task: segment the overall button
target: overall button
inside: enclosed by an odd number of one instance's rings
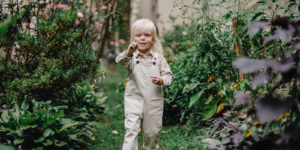
[[[137,65],[139,62],[140,61],[136,61]]]
[[[137,59],[138,57],[139,56],[134,57]]]
[[[155,56],[154,60],[158,59],[156,58]]]
[[[156,62],[153,62],[153,65],[156,65]]]

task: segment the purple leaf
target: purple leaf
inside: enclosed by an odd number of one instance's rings
[[[231,140],[230,138],[226,138],[220,143],[224,145],[225,144],[229,143]]]
[[[254,30],[255,29],[262,29],[268,26],[269,25],[271,24],[267,22],[256,22],[251,24],[247,27]]]
[[[239,132],[240,130],[238,126],[231,124],[229,124],[229,127],[233,128],[235,131]]]
[[[235,96],[237,100],[234,106],[234,107],[238,107],[251,101],[252,99],[251,95],[247,94],[245,94],[242,92],[238,92]]]
[[[300,50],[300,41],[296,41],[298,42],[295,42],[294,47],[295,50]]]
[[[273,61],[268,62],[268,66],[277,71],[283,73],[285,73],[289,71],[293,68],[294,65],[292,60],[289,58],[284,61],[283,62]]]
[[[289,28],[288,27],[289,21],[287,17],[277,17],[279,18],[275,18],[272,22],[272,25],[275,26],[279,26],[285,29]]]
[[[254,89],[259,86],[266,82],[270,79],[270,73],[266,72],[262,72],[258,74],[254,79],[251,84],[252,89]]]
[[[279,101],[279,100],[274,98],[270,96],[267,96],[257,101],[255,105],[256,109],[256,115],[257,121],[263,122],[264,123],[272,121],[279,117],[279,116],[284,114],[290,110],[294,103],[294,100],[292,99],[287,100],[283,101]]]
[[[281,39],[286,41],[287,43],[291,42],[292,38],[290,37],[288,33],[290,32],[288,30],[280,29],[277,33],[269,37],[265,40],[263,44],[265,45],[266,44],[272,41]]]
[[[242,133],[238,133],[236,134],[232,136],[231,135],[232,142],[236,145],[240,144],[239,143],[243,138],[241,134]]]
[[[274,148],[274,142],[268,139],[264,140],[262,140],[254,144],[250,149],[251,150],[269,150],[273,148]]]
[[[266,68],[266,62],[262,60],[251,59],[247,58],[239,58],[235,60],[232,63],[232,65],[236,68],[240,69],[243,73],[250,73],[264,68],[265,66]]]
[[[281,137],[281,138],[276,141],[276,144],[279,145],[283,145],[283,144],[287,145],[289,141],[289,140],[292,136],[292,134],[288,133],[287,133],[282,136]]]

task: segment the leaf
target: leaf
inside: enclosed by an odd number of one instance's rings
[[[61,132],[66,129],[70,127],[74,126],[78,124],[78,122],[74,122],[76,123],[71,123],[63,125],[61,129],[58,131]]]
[[[243,73],[249,73],[262,69],[266,67],[266,62],[262,60],[251,59],[247,58],[239,58],[237,59],[232,62],[232,65],[236,68],[240,69]]]
[[[33,141],[36,143],[38,143],[43,141],[44,140],[46,139],[42,136],[40,137],[36,140]]]
[[[34,112],[36,112],[39,108],[40,110],[39,105],[35,100],[34,100],[32,100],[32,107]]]
[[[81,139],[76,140],[77,143],[83,143],[81,144],[92,145],[90,144],[85,141]]]
[[[25,113],[29,107],[29,102],[27,96],[25,96],[25,98],[23,102],[22,103],[21,108]]]
[[[55,134],[55,132],[51,129],[49,128],[45,130],[43,134],[44,138],[46,138]]]
[[[292,12],[296,9],[297,5],[297,3],[290,3],[292,4],[288,5],[288,9],[291,13]]]
[[[266,2],[264,1],[258,1],[260,2],[256,2],[259,3],[266,4]]]
[[[242,91],[246,92],[247,90],[251,90],[249,86],[249,80],[247,79],[243,79],[240,84],[239,86]]]
[[[205,89],[203,89],[203,90],[193,95],[190,99],[189,108],[196,102],[199,100],[203,93]]]
[[[1,24],[0,29],[0,39],[2,39],[5,35],[9,26],[10,26],[12,22],[11,17],[10,15],[7,15],[7,19]]]
[[[218,106],[214,103],[209,104],[208,107],[207,105],[203,114],[203,120],[206,120],[210,118],[215,114],[217,107]]]
[[[218,107],[216,113],[218,113],[222,111],[223,108],[224,110],[224,104],[222,102]]]
[[[238,92],[235,96],[235,97],[237,100],[234,105],[234,107],[238,107],[242,105],[246,104],[251,101],[252,101],[252,99],[251,95],[247,94],[245,94],[242,92]]]
[[[260,13],[256,13],[253,17],[251,21],[251,22],[255,20],[260,16],[266,13],[262,12],[258,12]]]
[[[14,150],[14,148],[10,146],[5,146],[7,145],[0,144],[0,149],[3,150]]]
[[[61,147],[65,145],[67,145],[62,142],[61,142],[57,143],[59,142],[54,142],[55,146]]]
[[[253,120],[258,121],[264,123],[272,121],[276,119],[281,115],[285,114],[286,113],[291,109],[294,104],[294,100],[292,99],[281,101],[270,96],[267,96],[257,101],[255,105],[256,111],[256,118]]]
[[[254,89],[259,86],[263,84],[264,83],[268,82],[268,80],[269,80],[271,76],[270,73],[266,72],[262,72],[260,73],[256,76],[255,77],[252,82],[251,85],[252,89]]]
[[[282,62],[274,61],[268,62],[268,66],[277,71],[283,73],[285,73],[291,70],[292,69],[294,65],[292,60],[289,58],[287,59],[286,60]]]
[[[48,146],[53,144],[51,140],[47,139],[45,142],[41,142],[46,146]]]
[[[211,94],[205,103],[206,104],[208,104],[212,101],[213,97]]]
[[[18,140],[14,140],[14,145],[17,145],[23,143],[24,139],[16,139]]]
[[[257,33],[258,33],[259,29],[250,29],[247,31],[247,36],[248,34],[251,40]]]
[[[271,24],[267,22],[256,22],[251,24],[247,27],[253,30],[254,29],[263,29]]]
[[[222,130],[220,133],[220,137],[224,138],[230,135],[227,131]]]
[[[182,93],[186,93],[192,90],[197,87],[200,83],[199,81],[189,84],[186,84],[184,88]]]

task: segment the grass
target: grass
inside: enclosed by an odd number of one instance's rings
[[[125,120],[123,100],[124,96],[124,92],[116,93],[116,85],[119,83],[123,83],[127,75],[127,71],[119,66],[121,65],[115,65],[116,72],[108,71],[106,73],[106,79],[101,81],[101,86],[104,92],[108,97],[106,104],[105,113],[102,120],[98,122],[97,132],[96,135],[96,140],[92,142],[92,146],[87,147],[87,150],[121,150],[124,138],[125,131],[124,124],[124,118]],[[186,136],[187,130],[183,127],[171,126],[163,127],[163,129],[159,143],[160,150],[199,150],[203,149],[200,143],[201,139],[201,133],[195,133],[191,135]],[[139,149],[142,149],[142,145],[143,141],[141,131],[138,136],[139,145]],[[113,131],[117,131],[118,133],[114,135]]]

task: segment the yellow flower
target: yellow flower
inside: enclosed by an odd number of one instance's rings
[[[261,122],[257,121],[253,123],[255,124],[253,125],[263,124]]]
[[[284,115],[280,115],[276,120],[278,122],[282,121],[284,118],[283,119]]]
[[[183,47],[179,46],[178,48],[181,49]]]
[[[233,89],[233,87],[230,87],[230,89]]]
[[[126,84],[128,83],[124,83],[124,86],[128,85]]]
[[[284,116],[290,116],[290,113],[288,112],[284,114],[286,115]]]
[[[222,103],[218,106],[217,111],[216,113],[220,113],[224,108],[224,104]]]
[[[252,134],[252,130],[249,130],[247,134],[246,132],[246,135],[247,137],[251,135]]]
[[[219,91],[218,95],[222,95],[221,91]]]

